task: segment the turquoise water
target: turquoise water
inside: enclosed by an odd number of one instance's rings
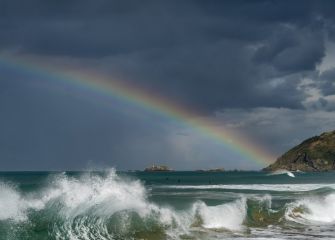
[[[83,240],[88,239],[286,239],[335,239],[335,173],[294,173],[295,178],[284,172],[273,175],[260,172],[225,172],[221,173],[191,172],[117,172],[111,170],[104,172],[0,172],[0,239],[24,239],[28,240],[51,239]]]

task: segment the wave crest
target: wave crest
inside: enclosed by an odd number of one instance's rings
[[[285,216],[289,220],[304,224],[331,224],[335,223],[335,195],[334,193],[328,194],[324,196],[305,198],[292,203],[288,205]]]
[[[48,183],[43,190],[23,194],[13,185],[6,183],[0,183],[0,232],[5,231],[12,236],[5,239],[20,239],[17,235],[31,234],[31,239],[46,239],[50,238],[58,240],[73,239],[91,240],[96,239],[180,239],[180,236],[189,237],[199,236],[204,232],[242,233],[253,227],[265,227],[273,225],[279,225],[286,220],[298,222],[304,224],[326,224],[335,223],[335,194],[333,189],[318,189],[319,185],[297,185],[292,187],[297,190],[313,190],[319,197],[301,199],[284,205],[272,204],[272,195],[241,194],[239,198],[228,202],[210,205],[203,201],[192,202],[187,209],[177,210],[167,206],[161,206],[149,200],[150,194],[140,181],[122,178],[112,170],[102,175],[89,173],[79,177],[72,177],[65,174],[60,174],[48,179]],[[282,191],[291,189],[289,185],[250,185],[256,190],[275,189]],[[178,186],[182,188],[186,187],[205,189],[210,186]],[[243,188],[247,185],[230,185],[235,188]],[[225,188],[229,185],[218,185],[214,188]],[[5,221],[7,225],[2,225]]]

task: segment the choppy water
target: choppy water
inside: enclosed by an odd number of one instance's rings
[[[23,239],[27,240],[52,239],[84,240],[89,239],[228,239],[335,239],[335,173],[294,173],[296,177],[291,177],[284,173],[272,175],[258,172],[235,172],[215,173],[193,172],[149,173],[144,172],[128,173],[118,173],[111,170],[106,172],[73,172],[69,173],[25,172],[0,173],[0,239]]]

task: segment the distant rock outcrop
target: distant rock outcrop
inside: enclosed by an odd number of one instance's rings
[[[171,171],[173,170],[168,167],[169,166],[160,165],[156,165],[154,164],[150,167],[145,168],[144,172],[145,171],[153,172],[160,171]]]
[[[304,141],[300,144],[291,149],[287,152],[278,158],[276,162],[263,169],[265,171],[273,171],[281,169],[285,169],[291,171],[298,171],[296,170],[305,171],[326,171],[335,170],[335,131],[323,133],[319,136],[312,137]]]

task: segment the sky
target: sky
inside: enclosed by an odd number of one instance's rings
[[[161,98],[168,99],[184,109],[191,109],[196,118],[206,119],[231,132],[241,134],[249,141],[268,152],[276,158],[306,138],[335,129],[335,1],[255,1],[146,0],[142,1],[86,0],[30,1],[0,0],[0,170],[69,170],[100,169],[112,167],[122,170],[143,168],[153,163],[166,164],[175,169],[185,170],[221,167],[228,169],[259,169],[265,166],[254,161],[201,132],[187,123],[142,107],[138,104],[102,94],[93,89],[87,89],[62,82],[59,76],[50,77],[43,73],[44,65],[83,73],[87,71],[113,79]],[[28,71],[21,64],[8,64],[8,58],[29,59],[39,71]]]

